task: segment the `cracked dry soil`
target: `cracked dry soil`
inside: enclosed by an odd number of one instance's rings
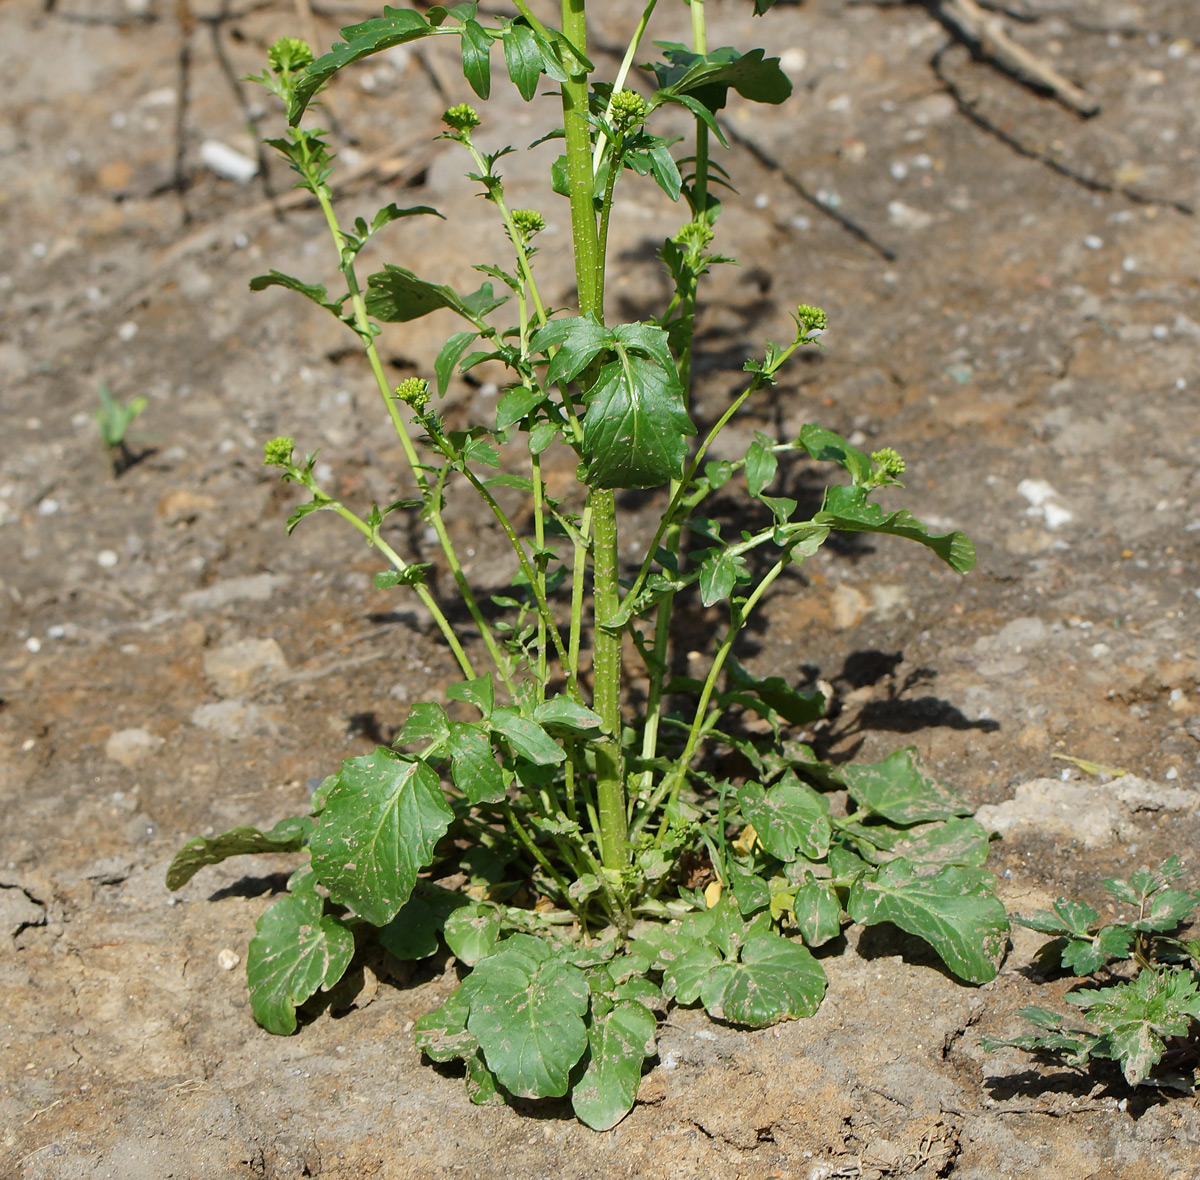
[[[297,19],[289,3],[193,0],[191,25],[165,0],[9,0],[0,13],[7,120],[0,128],[0,214],[7,228],[0,379],[0,1175],[16,1180],[505,1177],[786,1178],[903,1177],[1191,1180],[1200,1170],[1200,1112],[1194,1099],[1128,1092],[1110,1072],[1076,1075],[977,1047],[981,1034],[1012,1035],[1022,1003],[1055,1001],[1066,983],[1036,984],[1025,969],[1038,942],[1021,933],[998,980],[973,990],[950,981],[919,944],[885,931],[852,931],[827,959],[830,996],[814,1019],[751,1033],[675,1010],[630,1118],[608,1136],[589,1133],[561,1106],[474,1109],[457,1079],[420,1064],[409,1026],[454,984],[451,960],[358,982],[289,1039],[270,1038],[252,1023],[238,965],[289,860],[227,862],[169,898],[162,873],[182,840],[245,822],[268,824],[304,805],[309,783],[395,729],[407,706],[452,678],[427,618],[370,581],[375,562],[335,522],[315,517],[288,540],[281,527],[291,496],[260,466],[260,443],[282,431],[321,451],[348,499],[392,497],[400,464],[352,341],[318,310],[281,291],[250,297],[246,281],[272,266],[324,282],[333,274],[318,213],[295,202],[281,167],[241,187],[203,169],[200,145],[213,139],[255,156],[247,125],[265,110],[237,81]],[[975,806],[1048,799],[1067,754],[1132,770],[1150,785],[1127,806],[1096,780],[1072,779],[1116,810],[1087,836],[1034,806],[997,846],[993,863],[1009,908],[1034,909],[1064,892],[1101,902],[1100,879],[1179,852],[1197,884],[1200,532],[1197,207],[1200,13],[1190,0],[1024,0],[1009,25],[1016,38],[1100,98],[1101,114],[1085,121],[970,56],[920,3],[782,2],[760,23],[743,2],[713,0],[714,42],[781,52],[797,93],[780,111],[730,106],[732,180],[721,241],[742,262],[715,275],[701,326],[699,420],[712,421],[762,337],[786,335],[788,307],[816,301],[830,312],[828,347],[745,413],[722,446],[740,454],[755,428],[786,437],[813,420],[908,458],[906,505],[922,518],[966,529],[979,544],[979,570],[963,581],[898,542],[838,546],[778,590],[741,655],[753,668],[834,685],[838,711],[821,738],[831,755],[874,758],[908,742]],[[467,231],[394,230],[387,256],[442,282],[469,282],[471,261],[504,247],[434,133],[440,109],[467,96],[449,59],[393,53],[342,79],[333,97],[353,213],[390,201],[435,204]],[[644,184],[616,218],[611,312],[633,319],[663,290],[653,253],[679,214]],[[138,463],[115,479],[91,418],[100,379],[121,399],[145,394]],[[501,587],[509,574],[499,539],[460,502],[451,524],[480,584]],[[393,373],[428,371],[444,325],[435,317],[384,337]],[[491,143],[533,141],[553,114],[506,91],[489,115]],[[541,263],[559,303],[570,297],[564,209],[552,208]],[[515,204],[530,204],[551,159],[544,149],[504,161]],[[606,67],[633,6],[605,4],[597,53]],[[488,404],[488,386],[456,382],[447,412],[464,421]],[[628,498],[631,545],[662,508],[655,494]],[[318,9],[324,41],[366,9]],[[419,557],[429,548],[419,524],[399,523],[396,542]],[[668,7],[661,34],[684,36],[682,7]],[[786,478],[803,493],[815,476],[798,466]]]

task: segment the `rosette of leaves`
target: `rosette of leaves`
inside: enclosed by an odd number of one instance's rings
[[[1171,887],[1184,873],[1175,855],[1155,869],[1141,868],[1128,879],[1105,879],[1103,887],[1116,904],[1134,911],[1126,918],[1102,923],[1099,912],[1086,903],[1059,898],[1051,910],[1014,918],[1020,925],[1053,936],[1038,954],[1037,963],[1042,971],[1064,970],[1086,979],[1086,984],[1063,998],[1085,1015],[1092,1028],[1080,1028],[1068,1018],[1042,1006],[1023,1007],[1019,1014],[1042,1031],[1009,1039],[984,1038],[984,1048],[1013,1047],[1081,1069],[1094,1060],[1116,1061],[1129,1085],[1145,1084],[1191,1092],[1200,1082],[1200,939],[1178,937],[1179,930],[1200,908],[1200,895]]]

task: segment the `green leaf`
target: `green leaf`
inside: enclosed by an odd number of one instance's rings
[[[1104,1031],[1130,1085],[1139,1085],[1163,1056],[1166,1038],[1187,1036],[1194,1020],[1200,1020],[1200,997],[1195,979],[1190,972],[1160,968],[1142,971],[1135,980],[1107,988],[1068,994],[1065,1000],[1087,1012],[1089,1019]]]
[[[296,82],[288,112],[289,123],[296,126],[315,93],[336,73],[346,65],[370,55],[432,34],[433,27],[421,14],[411,10],[398,9],[386,6],[383,16],[343,28],[340,33],[347,41],[335,43],[329,52],[312,63]]]
[[[796,888],[793,904],[793,910],[799,931],[805,943],[811,947],[818,947],[841,934],[841,906],[835,891],[829,884],[811,879]]]
[[[414,1024],[414,1038],[417,1049],[427,1055],[433,1062],[446,1063],[478,1052],[478,1041],[466,1028],[466,1021],[469,1014],[469,1003],[461,985],[439,1006],[419,1017]]]
[[[411,897],[396,916],[378,931],[379,940],[385,949],[397,959],[403,961],[421,960],[435,954],[439,947],[438,933],[441,923],[438,915],[426,901],[417,897]]]
[[[442,308],[449,308],[462,313],[462,300],[452,288],[423,280],[407,269],[387,263],[384,270],[369,276],[366,306],[369,314],[386,322],[410,322]]]
[[[559,695],[551,698],[540,704],[534,710],[534,720],[551,732],[570,736],[595,736],[603,726],[602,719],[594,711],[566,696]]]
[[[431,215],[444,220],[444,216],[437,210],[430,206],[400,207],[394,203],[390,204],[378,210],[371,222],[370,231],[373,234],[386,225],[398,220],[414,216]]]
[[[1144,916],[1133,923],[1134,929],[1149,932],[1165,932],[1173,930],[1184,921],[1197,908],[1198,902],[1196,897],[1189,893],[1172,890],[1164,890],[1151,896]]]
[[[839,485],[827,489],[824,506],[812,519],[814,523],[829,526],[840,531],[880,533],[908,538],[923,544],[959,573],[968,573],[975,566],[975,546],[964,533],[957,531],[947,534],[931,534],[926,526],[905,509],[888,513],[869,500],[867,489]]]
[[[832,829],[828,801],[789,771],[780,782],[766,791],[759,783],[748,782],[737,791],[743,817],[753,825],[764,848],[784,862],[795,861],[798,855],[813,861],[823,858],[828,852]]]
[[[504,773],[495,759],[490,739],[485,729],[479,725],[454,722],[450,726],[449,751],[452,762],[451,772],[454,783],[464,794],[472,805],[498,802],[504,798],[506,787]]]
[[[547,449],[554,440],[558,432],[557,427],[553,422],[538,422],[530,432],[528,438],[528,447],[532,455],[539,455]]]
[[[491,729],[507,739],[518,756],[538,765],[553,765],[565,761],[566,756],[561,748],[538,723],[523,717],[515,708],[502,707],[494,710],[490,719]]]
[[[247,977],[252,1011],[259,1024],[274,1035],[289,1035],[297,1029],[296,1008],[322,988],[327,990],[337,983],[349,965],[354,953],[354,936],[335,917],[323,915],[324,901],[314,893],[302,893],[281,898],[259,918],[247,955]]]
[[[706,1010],[715,1018],[754,1027],[762,1027],[786,1019],[812,1016],[820,1006],[828,981],[821,966],[805,946],[772,933],[750,937],[742,948],[740,961],[722,963],[714,968],[702,986],[701,998]]]
[[[812,424],[803,426],[798,440],[814,460],[835,463],[847,470],[857,485],[865,483],[872,474],[872,463],[865,453],[851,446],[842,436]]]
[[[464,25],[461,36],[462,64],[464,76],[475,93],[483,100],[487,100],[490,94],[491,79],[490,54],[492,37],[476,20],[468,19]]]
[[[336,903],[346,905],[375,926],[386,925],[408,900],[420,870],[431,862],[437,841],[445,834],[453,818],[436,773],[426,765],[402,757],[380,746],[372,754],[346,761],[310,841],[313,869]]]
[[[444,396],[447,390],[450,378],[466,351],[478,337],[478,332],[466,331],[452,335],[443,346],[439,353],[434,366],[439,396]]]
[[[554,348],[558,350],[551,359],[546,378],[547,385],[554,385],[575,379],[597,355],[610,346],[613,337],[611,332],[592,317],[582,316],[551,320],[535,333],[530,342],[530,351],[548,353]]]
[[[514,22],[505,32],[503,45],[507,69],[511,80],[525,101],[530,101],[536,94],[543,67],[543,51],[533,30],[524,23]]]
[[[491,675],[489,672],[485,676],[451,684],[445,690],[448,698],[474,705],[486,719],[491,716],[495,701],[495,690]]]
[[[1080,941],[1068,940],[1060,955],[1063,966],[1071,969],[1075,975],[1080,977],[1091,974],[1107,962],[1107,955],[1090,939]]]
[[[728,598],[732,593],[740,576],[744,577],[746,573],[746,558],[727,549],[721,551],[704,561],[699,570],[699,582],[703,604],[706,608]]]
[[[526,418],[538,406],[548,400],[544,391],[526,386],[518,386],[509,390],[499,399],[496,409],[496,427],[498,431],[505,430]]]
[[[582,445],[590,486],[601,488],[644,488],[661,486],[674,478],[682,478],[687,451],[686,437],[696,432],[685,407],[684,392],[674,363],[666,349],[666,332],[641,325],[622,325],[614,330],[613,348],[618,358],[604,365],[586,398]],[[657,332],[661,348],[646,356],[645,332]],[[636,335],[622,331],[635,328],[646,330]]]
[[[655,74],[659,90],[652,98],[656,106],[674,96],[693,95],[712,112],[724,109],[731,87],[748,100],[776,105],[786,101],[792,92],[792,83],[780,68],[779,58],[765,58],[765,51],[759,48],[742,55],[730,47],[719,48],[706,55],[695,54],[679,43],[656,42],[664,51],[667,63],[651,63],[648,68]]]
[[[257,853],[291,852],[299,850],[316,824],[311,817],[287,817],[265,833],[252,826],[240,826],[214,837],[192,839],[176,853],[166,874],[166,884],[169,890],[177,890],[189,881],[201,868],[219,863],[233,856]]]
[[[411,707],[408,717],[395,742],[396,745],[406,745],[424,742],[442,743],[449,737],[450,729],[449,720],[443,708],[435,702],[418,702]]]
[[[427,572],[432,563],[420,563],[406,566],[403,570],[391,570],[383,571],[375,575],[374,583],[377,589],[386,589],[398,586],[420,586],[426,584]]]
[[[932,820],[956,818],[970,814],[970,809],[950,790],[922,772],[916,747],[910,747],[895,752],[886,759],[877,763],[839,768],[839,776],[851,795],[860,805],[894,823],[908,825]]]
[[[821,691],[801,692],[791,687],[786,680],[776,675],[760,679],[749,672],[731,655],[727,662],[731,681],[740,692],[750,692],[757,696],[769,710],[773,710],[792,725],[806,725],[824,716],[827,700]]]
[[[604,1016],[593,1015],[588,1032],[588,1052],[585,1071],[572,1090],[572,1106],[576,1115],[593,1130],[604,1131],[616,1126],[631,1109],[635,1099],[644,1060],[655,1053],[656,1019],[647,1008],[634,999],[617,1002]]]
[[[749,448],[745,457],[745,469],[748,488],[752,496],[759,497],[775,478],[779,462],[774,452],[763,445],[761,441],[756,441]]]
[[[473,903],[457,909],[446,920],[444,934],[447,944],[455,955],[468,966],[472,966],[492,953],[498,943],[502,927],[502,916],[496,906],[488,903]]]
[[[477,963],[465,984],[471,1009],[466,1028],[477,1037],[488,1067],[512,1095],[529,1098],[562,1096],[568,1090],[570,1071],[586,1050],[588,1039],[583,1017],[587,1010],[589,994],[586,977],[580,969],[563,962],[546,942],[529,935],[517,934],[502,942],[496,952]]]
[[[342,307],[349,295],[344,295],[335,301],[330,299],[324,286],[317,284],[308,284],[298,279],[272,269],[269,274],[255,277],[251,280],[249,285],[251,290],[257,292],[272,286],[283,287],[300,293],[319,306],[330,312],[340,320],[343,314]]]
[[[980,867],[987,861],[990,848],[990,835],[984,827],[973,819],[967,818],[919,825],[903,833],[903,838],[891,845],[883,859],[903,858],[915,865],[957,865],[967,867]]]
[[[681,943],[684,949],[672,960],[663,961],[663,993],[669,997],[673,997],[682,1005],[694,1004],[700,997],[705,983],[722,960],[720,953],[708,942],[693,941]]]
[[[857,879],[851,888],[846,908],[852,920],[867,926],[889,922],[929,943],[949,969],[961,979],[979,984],[995,978],[1007,944],[1008,924],[1003,904],[992,894],[993,882],[989,875],[980,870],[953,866],[943,868],[933,875],[922,875],[904,860],[897,860]]]
[[[292,513],[286,522],[285,529],[289,536],[302,520],[308,516],[318,511],[331,509],[334,503],[333,499],[322,493],[316,491],[311,502],[299,505]]]

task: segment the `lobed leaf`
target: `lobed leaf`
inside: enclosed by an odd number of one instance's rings
[[[791,862],[799,856],[811,861],[819,860],[827,854],[832,833],[829,804],[825,798],[788,771],[781,782],[766,790],[759,783],[749,782],[739,788],[737,794],[743,817],[754,826],[760,842],[767,851],[782,861]]]
[[[805,946],[771,932],[748,939],[742,949],[739,961],[726,961],[713,969],[701,988],[701,999],[706,1010],[715,1018],[754,1027],[763,1027],[785,1019],[812,1016],[817,1010],[825,993],[827,979],[823,969]]]

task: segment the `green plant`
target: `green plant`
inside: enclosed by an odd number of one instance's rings
[[[1102,924],[1099,912],[1085,903],[1059,898],[1052,910],[1013,919],[1021,925],[1054,937],[1040,950],[1037,962],[1042,970],[1068,970],[1078,977],[1099,976],[1108,986],[1089,986],[1067,993],[1065,1001],[1084,1012],[1097,1032],[1068,1026],[1062,1016],[1041,1006],[1024,1007],[1019,1014],[1044,1032],[1006,1040],[987,1038],[981,1042],[987,1050],[1013,1046],[1081,1070],[1093,1059],[1116,1061],[1130,1085],[1147,1084],[1191,1091],[1200,1084],[1200,939],[1182,939],[1172,936],[1200,907],[1200,894],[1169,888],[1183,873],[1174,855],[1156,870],[1140,869],[1127,880],[1106,879],[1104,888],[1118,904],[1136,907],[1136,916],[1124,921]]]
[[[123,405],[114,399],[106,384],[102,382],[97,386],[101,405],[95,416],[102,440],[109,449],[115,474],[119,476],[133,464],[134,458],[126,440],[126,434],[131,424],[142,414],[148,403],[145,397],[136,397]]]
[[[872,495],[899,486],[903,460],[888,447],[869,456],[817,425],[784,442],[760,433],[738,462],[706,458],[716,436],[797,350],[817,345],[827,319],[819,307],[798,306],[793,339],[747,362],[744,386],[694,446],[690,402],[696,299],[704,275],[727,259],[710,251],[726,174],[709,156],[729,90],[768,104],[785,101],[791,89],[775,58],[707,47],[704,3],[691,0],[693,47],[663,42],[645,98],[627,85],[656,1],[648,2],[615,79],[598,82],[588,56],[585,0],[563,0],[561,29],[547,27],[519,0],[514,15],[481,24],[476,4],[395,10],[342,31],[346,41],[318,60],[297,40],[276,43],[261,81],[287,105],[292,126],[274,145],[324,211],[344,287],[342,294],[274,270],[250,285],[290,287],[338,317],[359,337],[406,458],[415,495],[361,514],[318,485],[314,454],[299,458],[290,437],[268,442],[265,460],[307,493],[287,529],[317,510],[340,514],[388,561],[376,585],[405,588],[428,607],[462,674],[442,701],[413,704],[394,747],[349,760],[316,792],[309,815],[190,842],[172,863],[167,882],[176,889],[201,867],[240,853],[307,850],[307,861],[259,923],[247,959],[253,1013],[270,1032],[294,1032],[297,1006],[335,984],[364,940],[376,939],[398,960],[428,958],[444,942],[470,972],[448,1001],[417,1023],[417,1044],[434,1061],[462,1061],[472,1098],[564,1096],[590,1127],[610,1128],[630,1109],[645,1060],[654,1054],[655,1012],[700,1001],[714,1017],[754,1027],[815,1012],[827,979],[811,949],[829,945],[848,923],[891,923],[929,942],[958,977],[976,983],[995,976],[1009,926],[985,868],[989,837],[955,795],[925,775],[911,749],[871,766],[831,766],[788,733],[821,717],[825,696],[744,668],[734,652],[744,627],[774,585],[839,531],[890,534],[920,542],[960,573],[974,566],[974,548],[962,533],[935,535],[905,510],[879,507]],[[576,315],[548,309],[534,272],[542,213],[509,207],[499,166],[511,147],[486,154],[474,142],[481,115],[464,103],[446,111],[444,137],[457,144],[513,248],[507,265],[479,264],[486,281],[469,295],[390,263],[360,280],[362,247],[392,222],[437,212],[391,205],[347,228],[335,216],[328,179],[334,162],[323,132],[298,125],[316,91],[345,65],[399,44],[432,37],[459,38],[466,81],[482,99],[491,91],[491,50],[499,44],[510,78],[527,101],[547,78],[562,97],[561,156],[548,162],[552,189],[569,200],[579,301]],[[675,293],[658,318],[609,325],[604,310],[608,228],[616,187],[646,176],[688,209],[686,223],[660,250]],[[460,563],[442,516],[450,487],[472,489],[512,547],[513,585],[485,612]],[[442,347],[431,376],[390,386],[375,343],[382,324],[408,322],[442,308],[465,323]],[[386,537],[392,512],[417,507],[440,543],[443,563],[473,623],[474,633],[456,633],[421,564],[409,563]],[[436,410],[452,374],[497,361],[511,374],[491,421],[451,430]],[[674,675],[673,614],[682,599],[726,614],[710,665],[696,678]],[[665,487],[662,517],[639,570],[619,568],[617,491]],[[776,486],[790,465],[830,463],[844,473],[811,517]],[[759,524],[735,531],[701,509],[744,479]],[[541,466],[549,447],[570,448],[580,472],[575,490],[552,496]],[[694,117],[694,145],[678,152],[648,124],[667,106]],[[625,640],[645,671],[646,696],[621,700]],[[718,746],[740,757],[745,772],[725,777],[708,755]],[[525,501],[533,523],[520,529],[510,506]],[[496,313],[515,304],[515,317],[497,327]]]

